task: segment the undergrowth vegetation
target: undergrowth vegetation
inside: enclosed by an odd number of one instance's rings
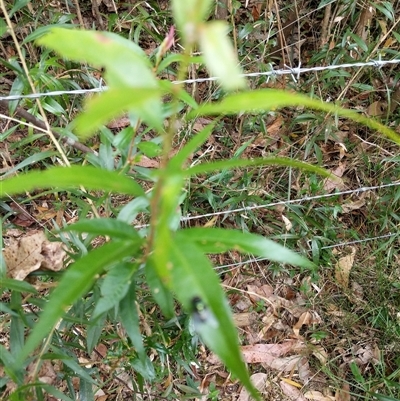
[[[128,2],[104,1],[55,3],[0,0],[0,147],[2,158],[0,193],[1,227],[0,398],[14,400],[183,400],[252,400],[400,400],[400,285],[399,234],[400,214],[399,101],[399,2],[310,1],[272,2],[191,0]],[[376,65],[297,73],[296,66],[328,66],[377,60]],[[271,74],[271,70],[287,70],[287,74]],[[261,73],[245,79],[240,73]],[[379,60],[394,60],[391,64],[380,64]]]

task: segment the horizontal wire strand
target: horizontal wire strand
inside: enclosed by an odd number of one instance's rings
[[[388,65],[400,63],[400,59],[396,59],[392,60],[373,60],[366,62],[347,63],[343,64],[326,66],[304,67],[300,67],[291,68],[286,66],[286,69],[280,69],[263,72],[257,72],[241,74],[241,76],[251,78],[265,76],[269,77],[270,76],[291,75],[298,78],[300,74],[311,72],[315,72],[345,68],[367,67],[368,66],[379,68]],[[25,99],[33,99],[47,96],[76,95],[101,92],[107,90],[109,87],[100,85],[98,88],[63,91],[54,91],[39,93],[24,95],[18,95],[0,96],[0,100],[9,101]],[[175,84],[190,84],[214,81],[218,80],[218,77],[210,77],[206,78],[189,79],[180,81],[171,81]]]
[[[362,187],[355,189],[332,193],[313,196],[306,196],[302,198],[283,201],[279,201],[261,205],[250,206],[229,210],[221,211],[199,215],[193,216],[186,216],[181,218],[182,222],[198,219],[211,217],[238,213],[248,211],[267,208],[282,205],[286,205],[298,203],[301,203],[305,201],[309,201],[316,200],[344,195],[348,195],[358,193],[376,190],[389,187],[400,186],[400,182],[395,182],[393,183],[385,184],[377,186]]]
[[[338,243],[331,245],[325,246],[318,249],[323,250],[353,245],[363,243],[376,240],[395,237],[399,235],[399,233],[390,233],[380,236],[372,237],[356,240],[345,242]],[[244,261],[223,265],[215,266],[215,270],[220,270],[231,269],[235,267],[242,266],[250,263],[254,263],[271,260],[264,257],[262,258],[254,258],[248,259]]]

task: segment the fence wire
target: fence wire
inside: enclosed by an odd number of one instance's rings
[[[317,72],[329,70],[333,70],[343,68],[361,68],[369,66],[371,67],[380,68],[384,66],[398,64],[400,63],[400,59],[396,59],[392,60],[372,60],[365,62],[348,63],[335,65],[308,67],[302,67],[300,66],[293,68],[286,66],[286,69],[274,69],[271,65],[271,70],[264,72],[256,72],[241,74],[241,76],[249,78],[263,77],[269,77],[285,75],[291,75],[294,80],[298,79],[301,74],[311,72]],[[101,92],[107,90],[108,86],[102,86],[101,80],[99,88],[86,89],[53,91],[23,95],[16,95],[0,96],[0,100],[11,101],[25,99],[33,99],[48,96],[73,95],[78,95]],[[218,77],[207,77],[203,78],[190,79],[179,81],[171,81],[175,84],[190,84],[214,81],[218,80]]]
[[[399,233],[389,233],[384,235],[356,240],[345,242],[338,243],[331,245],[321,247],[320,250],[323,250],[348,246],[353,245],[364,243],[376,240],[391,238],[399,235]],[[215,266],[215,269],[223,271],[224,273],[237,267],[252,263],[258,263],[264,261],[269,261],[268,258],[261,257],[259,258],[252,258],[239,262],[228,264],[223,265]],[[310,250],[311,252],[311,245]]]
[[[312,196],[306,196],[302,198],[290,200],[273,202],[268,204],[258,205],[211,213],[193,216],[185,216],[180,219],[182,223],[192,220],[217,216],[233,214],[258,209],[268,208],[280,205],[286,205],[306,202],[344,195],[350,195],[357,194],[369,191],[374,191],[385,188],[400,186],[400,181],[398,182],[390,183],[377,186],[361,187],[355,189],[327,194]],[[394,234],[390,232],[384,235],[355,240],[328,245],[320,247],[320,250],[325,250],[359,244],[376,240],[399,236],[400,230]],[[215,269],[226,271],[226,269],[231,269],[240,266],[252,263],[256,263],[268,260],[268,258],[251,258],[244,261],[224,265],[216,266]],[[138,225],[134,228],[140,229],[148,227],[148,225]],[[310,251],[312,246],[309,243]]]
[[[261,205],[248,206],[240,208],[229,210],[214,212],[201,215],[191,216],[186,216],[181,218],[181,222],[186,222],[192,220],[217,216],[224,215],[234,214],[258,209],[263,209],[277,206],[282,205],[288,205],[292,204],[301,203],[308,201],[318,200],[326,198],[335,197],[343,195],[349,195],[391,187],[400,186],[400,182],[395,182],[393,183],[385,184],[377,186],[361,187],[356,189],[313,196],[306,196],[302,198],[283,201],[279,201]]]
[[[359,68],[370,67],[381,68],[388,65],[400,64],[400,59],[384,60],[379,59],[365,62],[346,63],[342,64],[324,66],[306,67],[301,67],[301,63],[298,67],[292,68],[285,65],[285,69],[273,69],[272,64],[270,71],[245,73],[240,75],[247,78],[267,77],[275,77],[285,75],[291,75],[294,81],[299,78],[301,74],[312,72],[317,72],[348,68]],[[280,205],[287,205],[299,203],[344,195],[348,195],[371,191],[389,187],[400,186],[400,182],[395,182],[378,186],[362,187],[356,189],[328,194],[313,196],[306,196],[300,199],[273,202],[267,204],[251,206],[193,216],[186,216],[181,218],[182,223],[192,220],[245,212],[258,209],[268,208]],[[108,90],[108,86],[103,86],[101,80],[99,87],[90,89],[64,90],[34,93],[25,95],[16,95],[0,96],[0,100],[7,101],[12,101],[26,99],[34,99],[49,96],[74,95],[82,95],[102,92]],[[398,231],[397,233],[390,233],[380,236],[345,242],[324,246],[319,249],[323,250],[362,243],[375,240],[395,237],[399,235]],[[247,264],[260,262],[269,259],[265,258],[251,258],[241,262],[217,266],[216,269],[225,270]],[[219,77],[207,77],[205,78],[198,78],[179,81],[171,81],[175,84],[193,84],[197,83],[217,81]],[[134,227],[139,229],[147,227],[149,225],[140,225]]]

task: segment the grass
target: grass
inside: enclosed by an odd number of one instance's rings
[[[287,399],[277,377],[301,384],[301,392],[320,391],[328,399],[342,392],[338,399],[363,399],[400,400],[400,311],[399,253],[400,189],[396,186],[344,195],[308,200],[326,193],[326,183],[314,175],[277,166],[228,170],[193,178],[187,186],[181,215],[200,218],[185,222],[189,227],[206,225],[234,228],[265,235],[305,254],[319,266],[317,271],[303,271],[264,261],[243,262],[251,258],[231,252],[214,258],[215,266],[238,264],[224,269],[221,273],[234,314],[252,312],[256,317],[256,323],[239,329],[243,344],[271,343],[280,344],[293,337],[293,327],[300,317],[296,308],[313,312],[315,319],[301,326],[300,336],[310,349],[305,353],[312,372],[311,381],[302,382],[299,372],[272,371],[262,363],[248,365],[251,372],[269,373],[264,398]],[[138,320],[146,351],[152,361],[152,366],[144,367],[113,312],[98,320],[90,319],[100,296],[101,279],[91,292],[71,308],[54,334],[58,351],[56,355],[44,354],[42,366],[27,366],[25,383],[34,378],[50,384],[67,398],[105,396],[111,401],[133,396],[139,399],[195,399],[201,392],[207,401],[235,397],[242,391],[236,380],[212,359],[193,330],[191,319],[177,307],[175,319],[167,321],[155,305],[140,269],[135,273]],[[278,8],[269,10],[257,5],[247,9],[234,4],[231,35],[237,43],[239,57],[246,72],[267,71],[273,66],[327,65],[381,58],[396,58],[399,50],[396,29],[400,13],[399,4],[370,2],[363,6],[356,2],[339,1],[319,8],[306,2],[296,8],[277,2]],[[346,190],[397,182],[400,175],[398,147],[377,134],[348,121],[298,107],[257,115],[245,114],[237,119],[225,117],[219,121],[217,133],[193,156],[192,162],[277,155],[302,160],[334,170],[342,166],[342,186],[333,189]],[[398,87],[400,75],[396,66],[383,68],[345,69],[303,75],[295,81],[290,77],[254,78],[250,83],[252,87],[284,88],[331,100],[338,100],[345,106],[364,111],[375,101],[385,109],[379,117],[387,126],[396,127],[400,117],[399,108],[387,106]],[[35,222],[22,230],[45,229],[51,233],[56,227],[97,212],[102,216],[115,216],[131,200],[126,197],[88,195],[94,205],[88,204],[80,191],[55,195],[50,192],[30,194],[14,199]],[[171,17],[164,1],[155,1],[134,6],[123,5],[114,13],[101,4],[99,11],[106,30],[116,31],[138,43],[152,56],[169,29]],[[90,67],[60,60],[27,40],[23,46],[31,77],[38,91],[66,90],[99,86],[101,73]],[[31,329],[53,285],[54,277],[44,273],[34,281],[40,292],[28,295],[16,289],[2,292],[1,343],[11,351],[23,341],[24,332]],[[1,150],[6,168],[18,165],[20,171],[58,165],[58,156],[44,156],[46,151],[55,150],[45,137],[36,137],[37,131],[20,126],[15,131],[11,122],[2,119]],[[85,154],[71,147],[65,151],[71,163],[122,167],[128,162],[139,142],[156,140],[151,133],[141,132],[136,143],[126,144],[124,129],[105,129],[89,146],[100,151],[98,156]],[[19,43],[30,36],[21,29],[27,25],[32,33],[50,23],[69,23],[79,11],[33,4],[19,9],[12,16]],[[3,53],[0,67],[1,93],[28,94],[30,89],[20,69],[13,42],[6,36],[2,41]],[[69,122],[81,109],[82,97],[64,96],[41,98],[46,114],[56,131],[71,136]],[[73,234],[61,237],[72,260],[96,246],[95,237]],[[4,358],[0,370],[0,394],[3,399],[35,399],[29,388],[15,392]],[[216,100],[225,94],[213,83],[207,82],[186,88],[202,101]],[[2,199],[0,204],[5,242],[17,226],[12,216],[11,199]],[[355,255],[348,272],[349,284],[344,286],[337,276],[339,262],[353,250]],[[213,217],[200,215],[304,198],[301,202],[242,211]],[[79,10],[86,26],[99,27],[99,17],[88,4]],[[37,117],[37,107],[32,100],[21,100],[18,105]],[[61,396],[43,385],[42,400]],[[190,136],[191,128],[184,125],[177,146]],[[151,169],[136,166],[136,171],[145,181]],[[147,216],[139,214],[133,224],[147,224]],[[281,29],[294,14],[293,30]],[[330,29],[319,29],[325,16],[330,22]],[[201,77],[205,72],[200,68],[190,73]],[[317,346],[324,356],[319,359],[313,351]],[[176,76],[172,64],[167,76]],[[374,19],[365,13],[371,7]],[[98,383],[93,391],[91,379]],[[17,104],[10,102],[12,113]]]

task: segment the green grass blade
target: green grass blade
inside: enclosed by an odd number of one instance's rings
[[[12,175],[17,171],[22,169],[27,166],[37,163],[37,162],[48,158],[53,156],[58,155],[58,152],[52,151],[47,151],[43,152],[39,152],[26,158],[20,163],[18,164],[14,167],[6,172],[2,177],[2,179]]]
[[[21,281],[9,278],[1,278],[0,281],[0,288],[1,290],[6,289],[19,292],[25,292],[33,294],[37,294],[37,290],[30,284],[24,281]]]
[[[188,114],[187,119],[192,119],[204,115],[236,114],[245,111],[268,111],[290,106],[304,106],[309,108],[323,111],[351,119],[368,127],[376,130],[400,145],[400,135],[374,119],[368,118],[352,110],[344,109],[339,106],[316,99],[313,99],[304,95],[290,93],[286,91],[271,89],[262,89],[260,90],[243,92],[226,96],[221,102],[211,103],[206,103]]]
[[[324,169],[307,163],[294,160],[288,158],[276,157],[268,157],[270,158],[242,159],[233,159],[207,163],[196,165],[184,171],[187,176],[191,176],[197,174],[203,174],[217,170],[241,167],[246,167],[270,165],[279,165],[302,169],[303,170],[312,172],[326,177],[335,178],[331,173]]]
[[[29,355],[50,332],[54,326],[64,313],[65,309],[88,291],[91,287],[96,277],[105,267],[122,259],[132,253],[133,244],[129,241],[108,243],[86,255],[70,266],[63,276],[60,282],[51,295],[47,305],[42,313],[38,322],[33,329],[16,361],[16,368],[20,367]]]
[[[139,317],[137,311],[135,293],[135,288],[136,286],[134,282],[129,284],[129,288],[127,293],[121,301],[119,305],[119,314],[121,322],[125,329],[131,341],[135,348],[137,353],[141,356],[145,356],[145,350],[142,335],[140,331],[139,321]]]
[[[0,187],[0,196],[8,195],[12,195],[36,189],[41,189],[54,187],[61,191],[71,187],[77,187],[81,185],[88,189],[95,190],[100,190],[121,193],[136,196],[144,195],[144,192],[140,185],[128,177],[119,175],[117,172],[109,171],[89,166],[73,166],[69,167],[56,167],[43,171],[35,171],[2,181]]]
[[[20,385],[22,385],[23,381],[23,376],[22,371],[23,370],[19,369],[18,370],[14,368],[15,362],[14,356],[1,344],[0,345],[0,361],[1,361],[4,368],[5,373],[16,383]]]

